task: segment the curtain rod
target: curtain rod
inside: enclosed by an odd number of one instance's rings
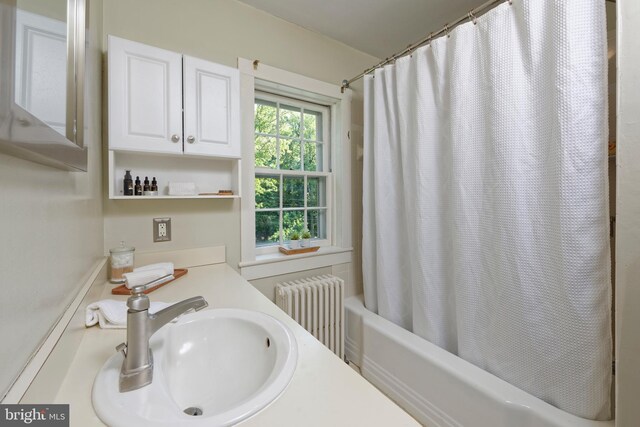
[[[352,83],[375,70],[395,61],[397,59],[411,53],[419,47],[432,40],[443,33],[448,35],[451,30],[458,25],[466,21],[476,21],[478,15],[486,12],[501,3],[507,1],[511,5],[514,0],[490,0],[480,6],[469,11],[465,16],[459,18],[450,24],[446,24],[439,30],[430,34],[417,42],[411,44],[403,50],[389,57],[375,65],[363,71],[363,72],[349,80],[343,80],[341,87],[342,93]],[[605,0],[614,3],[617,0]]]
[[[484,13],[498,4],[507,1],[512,4],[513,0],[490,0],[480,6],[471,10],[464,16],[459,18],[450,24],[445,24],[440,30],[431,33],[427,36],[416,42],[408,46],[403,50],[397,53],[396,53],[375,65],[365,70],[361,73],[349,80],[343,80],[341,87],[342,93],[350,84],[375,70],[384,66],[394,61],[399,58],[409,54],[419,47],[427,43],[443,33],[448,35],[452,28],[466,21],[475,21],[478,13]]]

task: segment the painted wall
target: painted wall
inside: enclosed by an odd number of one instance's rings
[[[249,281],[251,284],[268,298],[275,303],[275,284],[282,282],[294,281],[302,277],[310,277],[331,274],[344,280],[345,284],[345,298],[357,294],[362,293],[362,289],[358,290],[353,286],[346,285],[356,283],[355,273],[353,270],[354,263],[343,263],[321,268],[307,270],[300,272],[257,279]]]
[[[44,16],[66,22],[67,4],[67,0],[48,0],[44,2],[40,0],[17,0],[16,3],[19,9],[31,12],[43,16]]]
[[[618,69],[617,82],[618,86],[617,117],[617,181],[616,294],[616,354],[617,390],[616,425],[622,427],[638,425],[640,418],[640,407],[637,402],[640,391],[640,370],[638,366],[640,358],[640,273],[640,185],[640,84],[640,3],[636,0],[617,0],[617,53]]]
[[[109,34],[235,67],[238,57],[257,59],[266,64],[335,84],[358,73],[376,63],[378,59],[318,34],[307,30],[233,0],[109,0],[104,3],[104,38]],[[105,201],[105,251],[123,239],[140,250],[151,251],[223,244],[227,246],[227,262],[236,269],[240,258],[240,201],[197,200],[188,202],[180,201],[137,202]],[[362,132],[356,129],[362,129],[362,98],[356,94],[352,109],[353,127],[360,138],[353,146],[353,187],[357,190],[359,177],[357,164],[356,145],[362,146]],[[152,243],[152,217],[167,216],[172,218],[173,241],[169,243]],[[361,192],[353,191],[354,221],[360,223]],[[355,223],[353,240],[357,250],[362,236],[356,232],[362,228]],[[360,271],[360,252],[354,254],[354,271]],[[361,288],[360,274],[356,274],[354,292]]]
[[[92,0],[90,27],[91,49],[88,53],[87,115],[88,127],[86,142],[89,148],[88,173],[62,171],[1,154],[0,159],[0,175],[1,189],[0,218],[2,237],[0,248],[0,343],[0,391],[2,396],[74,297],[103,253],[103,234],[101,176],[101,156],[100,59],[97,44],[101,44],[100,0]]]

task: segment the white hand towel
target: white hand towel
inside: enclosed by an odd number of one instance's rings
[[[162,269],[164,271],[164,275],[174,274],[174,264],[171,262],[164,262],[162,263],[157,263],[139,267],[134,269],[134,272],[138,272],[145,271]]]
[[[138,271],[122,274],[125,279],[125,283],[126,287],[130,289],[136,286],[145,285],[151,282],[166,276],[166,280],[164,280],[160,283],[164,283],[175,278],[171,273],[168,277],[164,269],[149,269],[151,270]]]
[[[169,196],[182,196],[195,195],[198,193],[196,184],[192,182],[169,182]]]
[[[111,300],[102,300],[87,305],[85,323],[87,327],[98,324],[102,328],[107,329],[126,328],[127,318],[127,307],[125,301]],[[154,313],[168,307],[170,304],[162,302],[151,302],[149,312]]]

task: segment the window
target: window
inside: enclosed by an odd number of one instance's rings
[[[238,266],[243,277],[250,280],[275,276],[352,262],[352,188],[351,181],[352,153],[355,149],[351,139],[351,90],[274,67],[255,60],[239,58],[242,124],[242,158],[239,166],[242,170],[240,210],[241,234],[241,256]],[[309,254],[288,256],[278,252],[278,245],[288,241],[290,224],[299,227],[308,227],[314,238],[314,245],[322,246],[319,251]],[[294,117],[289,126],[284,123],[290,116]]]
[[[330,172],[329,107],[264,93],[256,93],[254,113],[255,127],[255,246],[267,251],[289,240],[292,234],[308,230],[317,245],[327,244],[331,240],[330,231],[331,211],[330,184],[332,176]]]

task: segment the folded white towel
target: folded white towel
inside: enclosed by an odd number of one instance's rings
[[[191,182],[169,182],[169,196],[181,196],[196,195],[198,191],[195,183]]]
[[[174,264],[171,262],[164,262],[160,263],[157,263],[139,267],[132,271],[137,272],[162,269],[166,273],[162,274],[165,275],[174,274]]]
[[[102,328],[107,329],[126,328],[127,318],[127,307],[125,301],[111,300],[102,300],[87,305],[85,323],[87,327],[97,324]],[[151,302],[149,312],[154,313],[168,307],[170,304],[162,302]]]
[[[135,271],[130,273],[126,273],[122,276],[125,278],[125,283],[126,287],[130,289],[136,286],[145,285],[162,278],[164,279],[155,284],[158,285],[174,279],[174,275],[167,275],[163,269],[157,269],[155,270]]]

